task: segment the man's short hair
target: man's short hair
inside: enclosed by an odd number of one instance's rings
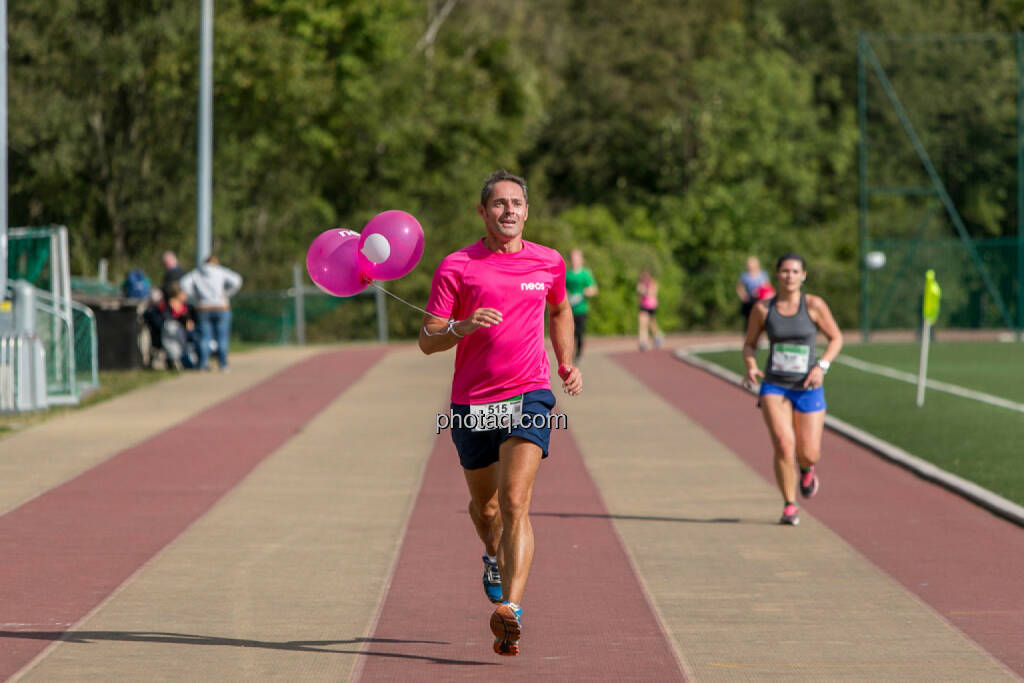
[[[486,205],[496,183],[506,181],[513,182],[519,185],[522,190],[526,203],[529,204],[527,184],[524,179],[505,170],[500,170],[492,173],[485,181],[481,191],[480,200],[480,205]]]

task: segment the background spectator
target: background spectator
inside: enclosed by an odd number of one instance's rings
[[[161,288],[164,292],[164,298],[170,298],[168,291],[169,285],[178,283],[185,274],[185,270],[180,265],[175,253],[169,250],[163,253],[162,260],[164,272],[161,284]]]
[[[211,341],[216,341],[218,362],[221,371],[226,371],[228,367],[228,355],[231,321],[230,298],[236,294],[241,288],[243,280],[239,274],[219,264],[217,257],[211,255],[204,264],[189,272],[181,279],[180,286],[196,309],[196,319],[199,339],[198,358],[198,370],[209,370],[208,360],[210,353]]]
[[[770,298],[775,292],[771,286],[768,274],[762,269],[758,258],[750,255],[746,260],[746,266],[736,283],[736,292],[741,304],[741,311],[745,329],[752,309],[755,303],[762,298]]]

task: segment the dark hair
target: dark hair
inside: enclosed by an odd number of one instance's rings
[[[499,182],[506,181],[513,182],[519,185],[522,191],[527,204],[529,203],[527,185],[525,180],[505,170],[499,170],[492,173],[485,181],[481,191],[480,200],[481,206],[486,204],[493,190],[494,185]]]
[[[793,253],[787,253],[780,257],[777,262],[775,270],[778,271],[781,267],[784,262],[788,260],[795,260],[800,262],[802,269],[806,271],[806,263],[803,257],[797,254]]]

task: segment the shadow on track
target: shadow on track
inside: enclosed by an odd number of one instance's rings
[[[444,641],[391,639],[387,638],[356,638],[341,640],[311,641],[291,641],[279,642],[160,632],[106,631],[0,631],[0,638],[61,641],[66,643],[87,644],[98,641],[130,642],[181,645],[222,646],[305,652],[376,656],[390,658],[421,660],[438,664],[484,666],[496,666],[494,662],[452,659],[400,653],[337,649],[332,646],[368,644],[418,644],[449,645]]]
[[[744,523],[740,518],[709,518],[705,519],[693,518],[613,514],[601,513],[570,513],[548,512],[531,512],[530,515],[541,517],[609,519],[643,521],[657,521],[683,523],[714,523],[729,524]]]

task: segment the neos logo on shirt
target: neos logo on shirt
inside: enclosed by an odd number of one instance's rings
[[[541,282],[521,282],[520,285],[521,291],[544,290],[546,289],[546,285]]]

